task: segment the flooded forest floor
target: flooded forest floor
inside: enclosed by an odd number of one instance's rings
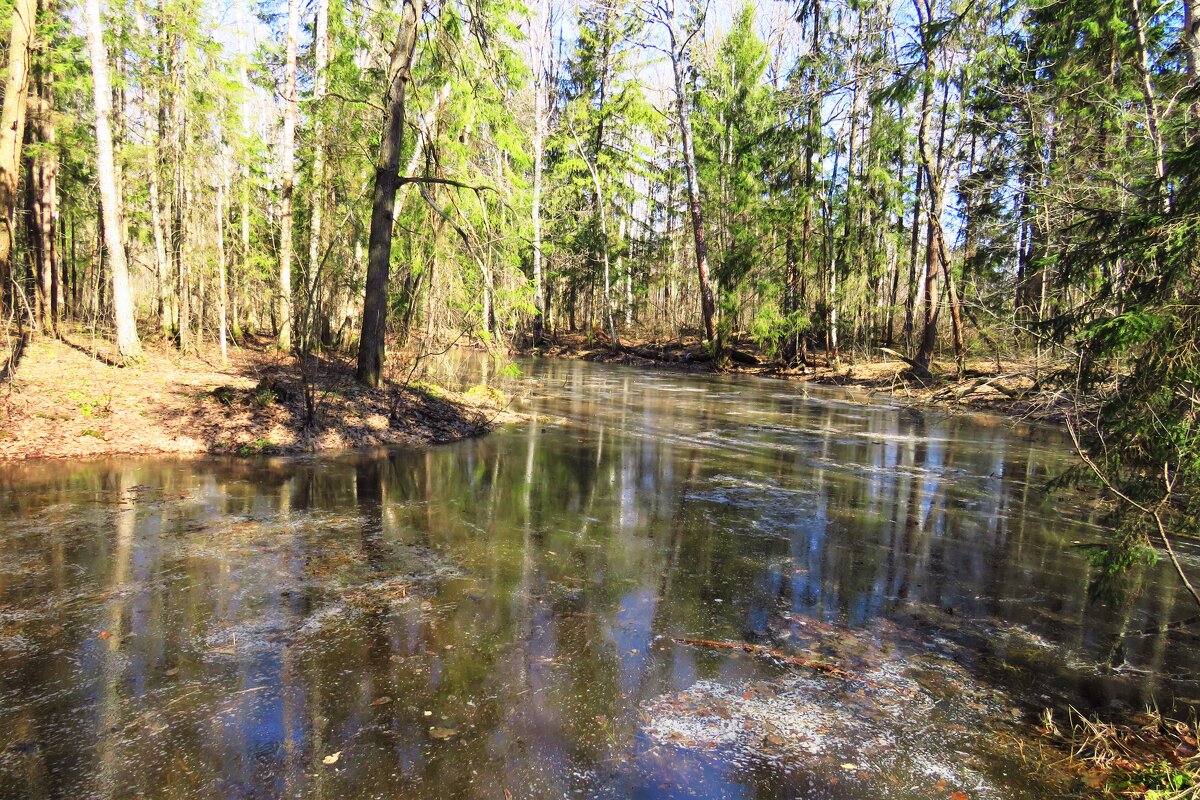
[[[417,445],[450,442],[483,433],[512,416],[494,392],[457,393],[424,383],[409,383],[403,373],[374,391],[354,382],[352,360],[336,354],[324,353],[302,360],[274,349],[271,341],[249,338],[229,348],[227,364],[222,365],[219,351],[211,346],[194,355],[184,355],[164,341],[146,342],[144,358],[136,364],[119,365],[111,344],[80,330],[67,330],[58,338],[35,336],[19,349],[19,359],[9,359],[0,388],[0,460],[162,453],[286,453],[398,444]]]
[[[605,332],[597,330],[590,335],[583,332],[560,333],[537,352],[545,357],[578,359],[643,366],[660,366],[694,372],[717,372],[758,375],[824,385],[843,386],[891,396],[902,403],[963,411],[987,411],[1017,418],[1050,421],[1062,418],[1062,396],[1043,385],[1059,366],[1048,358],[1040,365],[1032,360],[974,356],[966,360],[961,378],[953,359],[936,359],[931,366],[932,380],[924,383],[912,376],[910,364],[881,349],[876,357],[864,360],[857,354],[843,353],[840,361],[831,364],[823,351],[810,353],[808,365],[786,365],[759,350],[748,337],[734,337],[727,359],[719,365],[711,356],[702,337],[693,334],[669,339],[645,334],[623,335],[618,350],[611,347]]]

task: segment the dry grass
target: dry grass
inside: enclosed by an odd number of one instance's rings
[[[1067,761],[1071,767],[1088,778],[1097,788],[1103,787],[1109,795],[1164,800],[1181,800],[1200,796],[1200,756],[1197,749],[1200,727],[1195,719],[1185,721],[1170,719],[1153,709],[1123,720],[1107,721],[1088,716],[1070,707],[1063,725],[1058,725],[1048,708],[1043,714],[1041,732],[1068,752]]]

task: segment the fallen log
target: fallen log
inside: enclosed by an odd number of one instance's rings
[[[986,385],[986,378],[978,377],[966,382],[953,384],[939,391],[932,395],[932,399],[937,400],[946,399],[952,397],[956,400],[960,400]]]
[[[624,345],[623,350],[628,353],[650,360],[661,361],[671,363],[675,363],[681,360],[679,356],[672,354],[666,352],[665,348],[661,348],[650,346]]]
[[[737,650],[772,659],[791,665],[813,670],[845,680],[860,682],[870,685],[870,682],[853,674],[826,662],[814,660],[788,654],[772,648],[747,643],[685,638],[674,638],[674,642],[691,646],[727,650]]]
[[[752,354],[735,348],[730,348],[726,351],[730,360],[746,365],[753,366],[760,366],[760,360]]]
[[[923,384],[927,386],[933,383],[933,376],[929,369],[895,350],[887,347],[879,347],[880,352],[884,353],[905,363],[910,367],[910,371],[913,376]]]
[[[649,360],[667,363],[694,363],[711,360],[712,356],[702,351],[693,351],[678,348],[673,345],[634,345],[622,344],[620,350],[625,353]],[[672,348],[674,352],[669,351],[668,348]]]
[[[999,383],[999,381],[1015,378],[1023,377],[1023,373],[1007,373],[975,378],[969,381],[954,384],[934,394],[931,398],[938,400],[953,397],[956,401],[989,387],[1013,400],[1021,399],[1022,392],[1011,390]]]

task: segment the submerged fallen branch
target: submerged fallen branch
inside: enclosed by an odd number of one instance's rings
[[[846,680],[869,684],[871,682],[828,663],[792,655],[769,647],[740,642],[734,642],[684,638],[674,638],[675,642],[691,646],[727,650],[737,650],[776,660],[795,666],[806,668]]]

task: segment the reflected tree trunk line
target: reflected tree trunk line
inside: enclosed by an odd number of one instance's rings
[[[1137,612],[1136,599],[1141,595],[1145,574],[1145,570],[1137,570],[1131,579],[1132,585],[1126,592],[1120,604],[1119,623],[1115,630],[1109,635],[1109,643],[1103,663],[1111,670],[1118,669],[1127,663],[1125,644],[1127,636],[1130,632],[1133,615]]]
[[[906,561],[905,535],[913,504],[912,490],[916,480],[914,472],[915,462],[915,445],[910,441],[900,448],[897,463],[898,472],[903,476],[897,482],[894,502],[892,509],[888,551],[886,561],[886,584],[895,608],[903,607],[905,599],[900,592],[902,569],[901,561]]]
[[[114,475],[117,486],[117,497],[114,524],[114,546],[111,557],[108,587],[113,596],[106,602],[104,638],[98,642],[101,690],[98,753],[100,763],[98,781],[102,796],[116,798],[123,797],[124,786],[120,776],[123,752],[120,734],[123,727],[123,700],[122,683],[125,662],[120,653],[127,595],[120,591],[127,583],[137,525],[136,480],[132,470],[122,468]]]
[[[925,517],[921,510],[925,500],[926,479],[921,472],[926,461],[926,447],[922,438],[915,448],[913,460],[913,471],[910,483],[911,494],[908,503],[905,527],[904,545],[901,555],[902,560],[901,583],[896,594],[901,601],[909,601],[911,587],[917,583],[919,563],[917,548],[924,537]],[[917,426],[923,434],[924,424],[922,419]]]
[[[384,466],[378,458],[366,457],[355,462],[355,495],[360,516],[362,520],[360,542],[363,558],[374,572],[382,571],[386,562],[386,553],[381,545],[385,488],[384,481]]]
[[[988,602],[989,614],[1001,616],[1004,610],[998,600],[1002,595],[1004,587],[1010,577],[1009,571],[1010,563],[1004,555],[1008,551],[1010,494],[1006,491],[1007,483],[1007,473],[1005,467],[1009,457],[1006,439],[1001,437],[992,437],[989,451],[992,455],[991,470],[985,484],[991,491],[984,494],[991,505],[984,513],[984,519],[988,532],[985,542],[988,548],[983,563],[986,574],[981,577],[981,584],[985,586],[984,595],[991,598]]]
[[[509,599],[515,603],[515,634],[521,645],[515,650],[513,657],[515,673],[509,693],[521,693],[534,690],[531,679],[531,661],[534,656],[530,649],[534,626],[532,608],[534,600],[534,587],[536,564],[531,502],[538,434],[537,416],[531,422],[526,440],[526,454],[523,493],[524,521],[522,528],[522,540],[520,578],[514,597]]]

